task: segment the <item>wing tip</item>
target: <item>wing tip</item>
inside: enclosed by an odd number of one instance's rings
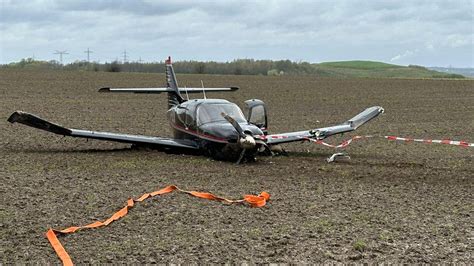
[[[110,90],[111,92],[110,87],[103,87],[99,89],[98,92],[102,93],[106,92],[110,92]]]
[[[19,119],[21,115],[22,111],[16,111],[12,113],[7,120],[8,122],[13,123],[17,122]]]
[[[240,89],[241,88],[236,86],[232,86],[230,87],[231,91],[236,91]]]
[[[8,118],[8,122],[13,123],[17,122],[31,127],[51,132],[56,134],[65,135],[71,135],[71,130],[62,126],[53,123],[45,120],[35,115],[26,112],[20,111],[16,111]]]

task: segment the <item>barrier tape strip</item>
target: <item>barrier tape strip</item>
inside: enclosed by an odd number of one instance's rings
[[[344,148],[348,146],[355,140],[366,138],[370,138],[374,136],[355,136],[350,139],[342,141],[339,145],[333,145],[325,142],[321,140],[311,139],[312,138],[307,138],[307,140],[311,141],[317,144],[320,144],[327,147],[336,148]]]
[[[334,145],[326,143],[321,140],[312,139],[307,137],[306,140],[329,147],[338,149],[339,148],[344,148],[348,146],[355,140],[363,139],[368,138],[384,138],[388,140],[396,141],[413,142],[418,142],[430,144],[433,143],[452,145],[464,147],[474,147],[474,143],[470,143],[466,141],[458,141],[446,139],[442,140],[424,139],[407,138],[392,136],[379,136],[368,135],[364,136],[355,136],[350,139],[346,140],[342,142],[338,145]]]
[[[114,221],[118,220],[126,215],[136,202],[141,202],[149,198],[176,191],[188,194],[200,198],[224,202],[228,204],[239,203],[247,203],[253,207],[263,207],[270,198],[270,194],[266,192],[262,192],[258,195],[244,195],[244,198],[239,200],[230,200],[207,192],[189,191],[183,190],[174,185],[171,185],[161,189],[150,193],[146,193],[137,199],[128,199],[125,207],[116,212],[109,218],[104,221],[97,221],[84,226],[73,226],[60,230],[56,230],[51,228],[47,231],[46,236],[57,255],[61,260],[63,264],[68,266],[73,265],[72,260],[57,237],[57,235],[73,233],[79,230],[85,229],[96,228],[108,225]]]
[[[393,136],[385,136],[383,137],[389,140],[399,141],[412,142],[410,141],[417,142],[421,142],[430,144],[431,143],[436,143],[443,144],[460,146],[465,147],[474,147],[474,143],[469,143],[466,141],[458,141],[446,139],[442,140],[423,139],[405,138]]]

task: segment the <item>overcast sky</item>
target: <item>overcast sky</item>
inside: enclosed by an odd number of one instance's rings
[[[103,62],[122,58],[125,49],[129,60],[159,61],[170,55],[176,60],[200,60],[227,61],[239,58],[272,59],[288,59],[296,61],[318,62],[363,59],[380,61],[402,65],[415,64],[430,66],[474,67],[474,0],[439,1],[433,0],[403,0],[385,1],[379,0],[355,1],[330,0],[324,1],[296,1],[292,0],[256,1],[224,1],[104,0],[87,1],[71,0],[0,0],[0,63],[5,63],[33,56],[37,59],[47,60],[58,59],[58,55],[53,54],[55,50],[67,50],[69,54],[64,55],[64,61],[86,60],[87,55],[83,52],[88,48],[92,49],[91,60]]]

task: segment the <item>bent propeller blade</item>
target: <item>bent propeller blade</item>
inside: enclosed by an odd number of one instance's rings
[[[243,131],[243,129],[242,129],[237,121],[227,114],[223,112],[220,114],[230,123],[231,123],[238,133],[239,133],[240,137],[245,138],[246,136],[246,135]]]

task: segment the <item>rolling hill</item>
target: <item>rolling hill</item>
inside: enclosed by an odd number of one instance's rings
[[[326,62],[313,65],[317,72],[324,76],[341,77],[352,77],[375,78],[464,78],[464,76],[458,74],[446,73],[431,70],[424,67],[415,65],[403,66],[372,61],[340,61],[338,62]]]

